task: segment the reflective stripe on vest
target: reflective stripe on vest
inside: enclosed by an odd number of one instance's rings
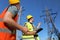
[[[24,39],[30,39],[35,37],[32,35],[26,35],[28,36],[25,35],[21,37]]]
[[[0,18],[0,22],[4,21],[2,20],[4,19]]]
[[[6,29],[0,28],[0,32],[12,33],[9,29]]]

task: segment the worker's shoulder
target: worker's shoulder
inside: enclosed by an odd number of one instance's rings
[[[9,6],[7,11],[10,12],[15,16],[18,12],[18,10],[16,6]]]
[[[29,22],[25,22],[25,24],[31,24]]]

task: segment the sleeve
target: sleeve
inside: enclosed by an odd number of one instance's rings
[[[14,6],[10,6],[8,9],[9,13],[10,12],[15,16],[18,12],[17,8]]]

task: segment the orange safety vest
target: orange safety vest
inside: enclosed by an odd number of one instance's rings
[[[0,13],[0,40],[16,40],[16,34],[13,34],[11,30],[8,29],[8,26],[5,25],[3,21],[2,21],[5,15],[5,13],[6,13],[8,8],[5,8],[3,12],[2,13],[1,15]],[[16,22],[17,20],[18,16],[17,15],[14,19]],[[11,28],[12,28],[12,27],[11,26]],[[15,31],[16,31],[16,30],[15,29]]]

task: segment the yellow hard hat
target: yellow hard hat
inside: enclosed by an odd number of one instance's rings
[[[20,3],[20,0],[9,0],[9,3],[12,4]]]
[[[28,19],[32,18],[33,16],[32,15],[28,15],[27,18]]]

